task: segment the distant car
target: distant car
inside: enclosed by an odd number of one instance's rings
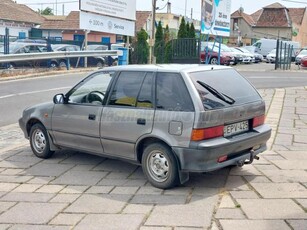
[[[306,68],[307,68],[307,56],[304,56],[301,60],[301,65],[300,63],[301,67]]]
[[[266,56],[266,63],[275,63],[276,59],[276,49],[274,49],[270,51]]]
[[[300,65],[301,63],[301,59],[306,56],[307,56],[307,49],[305,50],[301,50],[299,54],[297,55],[295,59],[295,63],[296,65]]]
[[[238,51],[236,52],[240,52],[242,56],[242,63],[248,64],[253,62],[253,56],[248,53],[248,54],[243,52],[243,51],[237,48],[231,48]]]
[[[103,67],[103,66],[107,65],[107,57],[97,56],[93,56],[95,57],[89,57],[87,58],[87,62],[88,66],[95,66],[99,68]],[[87,50],[108,50],[108,46],[106,45],[88,45],[87,48]]]
[[[9,54],[13,54],[32,53],[36,53],[47,52],[47,47],[45,44],[35,43],[18,43],[14,42],[9,44]],[[21,61],[15,62],[17,61],[12,61],[8,63],[2,63],[1,66],[3,68],[7,68],[12,69],[20,67],[30,67],[32,68],[44,66],[47,62],[43,60],[34,60],[32,61]],[[0,55],[4,55],[4,46],[0,48]]]
[[[256,62],[255,54],[252,53],[248,50],[242,47],[236,47],[236,49],[237,49],[244,53],[246,56],[251,58],[251,62],[254,62],[252,63]]]
[[[19,124],[26,138],[30,139],[30,145],[33,152],[37,157],[46,159],[51,157],[55,151],[62,149],[71,149],[107,157],[126,160],[141,165],[145,176],[152,185],[161,189],[167,189],[188,181],[190,172],[209,172],[233,165],[241,166],[252,163],[254,159],[258,159],[257,155],[267,149],[266,143],[269,139],[271,134],[271,128],[265,124],[265,102],[257,91],[247,80],[231,67],[207,65],[164,65],[133,65],[109,67],[96,71],[81,81],[65,94],[59,94],[55,95],[52,102],[32,106],[24,110],[19,120]]]
[[[243,53],[240,51],[230,47],[229,50],[230,48],[231,52],[233,55],[235,59],[235,63],[238,64],[236,63],[241,63],[245,61],[243,57]]]
[[[51,46],[51,50],[54,51],[64,51],[62,52],[69,51],[80,51],[80,47],[76,45],[68,44],[52,44]],[[63,59],[51,59],[50,62],[50,67],[53,68],[57,67],[62,68],[67,68],[67,64],[68,64],[66,59],[62,58]],[[70,64],[72,67],[76,67],[76,66],[78,62],[78,58],[70,58],[69,60]]]
[[[257,63],[262,62],[262,61],[264,58],[262,54],[260,54],[258,50],[259,50],[259,48],[254,46],[246,46],[242,47],[239,48],[242,48],[249,51],[249,52],[253,54],[255,59],[255,63]]]
[[[201,63],[205,63],[206,62],[206,58],[209,58],[208,63],[214,65],[218,64],[219,45],[216,43],[211,42],[205,43],[207,42],[202,42],[201,45]],[[229,48],[227,49],[221,45],[220,56],[220,64],[223,65],[229,65],[236,64],[235,62],[235,58],[231,51],[230,52]]]

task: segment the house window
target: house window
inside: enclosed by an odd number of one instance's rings
[[[238,26],[238,18],[234,18],[233,21],[233,31],[237,31],[239,27]]]

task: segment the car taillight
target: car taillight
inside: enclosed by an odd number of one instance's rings
[[[261,125],[264,124],[265,119],[265,115],[263,115],[253,118],[253,127],[256,127]]]
[[[193,129],[192,131],[191,140],[194,141],[198,141],[213,138],[223,136],[224,128],[224,126],[218,126],[214,127],[201,129]]]

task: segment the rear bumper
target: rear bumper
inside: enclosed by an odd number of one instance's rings
[[[180,170],[188,172],[204,172],[216,170],[230,165],[234,165],[245,160],[249,160],[258,154],[266,150],[267,149],[266,144],[271,135],[271,129],[268,125],[263,125],[258,127],[252,132],[247,133],[235,136],[231,138],[216,138],[211,140],[203,141],[192,147],[188,148],[181,148],[173,147],[173,150],[177,157],[179,161],[180,165]],[[220,163],[218,163],[218,158],[227,155],[227,160]]]

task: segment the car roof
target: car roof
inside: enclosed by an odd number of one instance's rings
[[[122,70],[129,71],[146,71],[167,72],[185,72],[187,73],[192,72],[205,71],[223,69],[231,69],[231,67],[215,65],[195,64],[159,64],[155,65],[151,64],[146,64],[148,65],[130,65],[116,66],[103,68],[103,70],[114,71],[124,71]]]

